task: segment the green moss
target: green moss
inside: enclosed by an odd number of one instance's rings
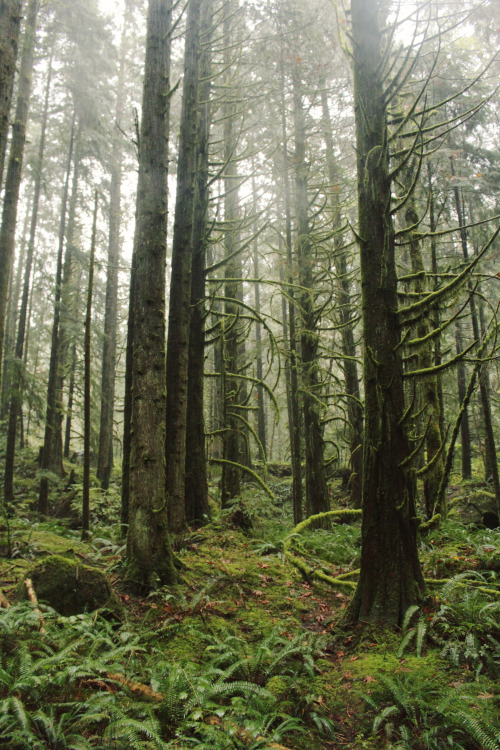
[[[58,555],[53,555],[43,559],[28,572],[26,577],[31,578],[36,593],[39,600],[48,604],[61,614],[65,616],[73,615],[107,606],[116,609],[118,605],[106,576],[99,570],[83,564],[69,558]],[[28,597],[23,579],[18,588],[18,595],[22,598]]]

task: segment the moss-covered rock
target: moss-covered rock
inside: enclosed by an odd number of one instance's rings
[[[83,564],[79,561],[58,555],[52,555],[45,558],[36,564],[28,573],[26,577],[31,579],[39,601],[49,605],[62,615],[69,616],[98,609],[107,606],[115,610],[118,606],[118,602],[106,577],[100,570]],[[26,588],[23,581],[19,586],[18,593],[20,597],[27,598]]]

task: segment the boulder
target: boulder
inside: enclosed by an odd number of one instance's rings
[[[57,555],[53,555],[44,558],[31,569],[25,578],[31,578],[38,600],[42,603],[46,603],[62,615],[69,616],[92,611],[105,606],[113,610],[119,609],[119,603],[104,573],[98,569],[84,564],[77,560]],[[27,598],[26,588],[23,581],[19,586],[18,591],[20,597]]]

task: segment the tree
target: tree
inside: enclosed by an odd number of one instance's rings
[[[126,578],[131,588],[138,591],[147,591],[158,581],[163,584],[171,584],[177,579],[168,534],[168,515],[165,488],[165,279],[167,215],[167,174],[170,90],[171,3],[164,0],[150,0],[148,7],[146,55],[139,153],[139,171],[130,305],[133,324],[128,333],[131,350],[131,391],[125,395],[131,399],[130,452],[129,482],[130,487],[126,563]]]
[[[2,181],[4,161],[6,151],[10,108],[14,82],[21,17],[22,0],[5,0],[0,6],[0,185]]]
[[[84,448],[83,465],[84,469],[82,499],[82,542],[88,538],[90,529],[90,449],[91,427],[91,336],[92,302],[94,279],[94,266],[97,236],[98,191],[95,191],[94,211],[91,242],[87,290],[87,298],[84,341],[84,367],[85,371],[84,380]]]
[[[186,516],[185,505],[186,434],[190,324],[191,274],[193,255],[193,226],[199,152],[199,146],[200,42],[200,20],[205,0],[191,0],[188,6],[184,66],[184,87],[183,91],[177,175],[177,189],[173,238],[168,330],[166,374],[166,492],[170,527],[173,532],[183,531]]]
[[[18,202],[21,179],[32,83],[37,19],[40,4],[39,0],[31,0],[28,5],[19,78],[19,83],[12,137],[3,203],[2,222],[0,233],[0,374],[2,370],[2,361],[4,345],[5,325],[9,281],[13,262]]]
[[[387,100],[384,84],[384,63],[378,3],[367,0],[353,0],[351,5],[354,78],[358,195],[358,241],[360,249],[364,362],[365,418],[363,469],[363,508],[361,568],[359,582],[346,616],[348,622],[371,621],[390,624],[400,623],[408,607],[421,601],[425,588],[418,555],[415,497],[416,483],[412,467],[407,464],[410,451],[403,418],[405,411],[395,260],[395,234],[391,209],[391,178],[389,166]]]

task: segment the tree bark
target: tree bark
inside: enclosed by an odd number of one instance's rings
[[[63,256],[69,186],[73,156],[76,115],[73,113],[65,179],[61,204],[59,232],[54,294],[54,310],[51,340],[51,347],[47,391],[47,401],[44,440],[40,469],[41,475],[38,504],[39,513],[47,514],[48,510],[49,486],[48,470],[50,470],[54,453],[54,442],[57,432],[56,394],[58,363],[58,351],[62,278]]]
[[[186,449],[186,436],[188,397],[188,374],[191,290],[191,274],[193,255],[193,228],[198,156],[198,124],[200,45],[200,18],[204,0],[191,0],[188,6],[184,66],[184,79],[177,174],[177,188],[174,225],[168,324],[166,384],[166,490],[170,530],[176,534],[184,529],[186,521],[185,492]]]
[[[52,74],[52,56],[49,63],[45,93],[39,145],[36,165],[29,236],[24,271],[23,288],[19,315],[15,355],[15,364],[12,380],[12,394],[10,403],[4,481],[4,490],[6,502],[13,502],[13,488],[15,449],[18,417],[22,414],[22,409],[25,363],[24,358],[24,348],[28,316],[28,309],[30,296],[31,278],[35,248],[35,243],[38,220],[38,213],[42,182],[42,174],[48,116],[48,111]]]
[[[205,441],[204,392],[205,331],[206,307],[205,274],[207,239],[207,215],[209,195],[208,180],[210,115],[212,13],[209,2],[204,2],[201,10],[200,27],[200,41],[201,45],[199,75],[200,84],[197,144],[198,158],[194,206],[189,345],[188,367],[185,476],[185,501],[186,523],[199,524],[210,518]]]
[[[90,527],[90,453],[91,431],[91,338],[92,304],[94,273],[94,263],[96,246],[98,201],[98,194],[95,190],[94,209],[88,278],[84,341],[84,445],[83,468],[82,515],[82,529],[81,536],[82,542],[89,538]]]
[[[325,475],[323,431],[321,421],[323,409],[321,402],[321,383],[319,363],[319,336],[313,277],[314,259],[313,245],[310,234],[308,214],[309,203],[308,199],[307,170],[305,155],[306,139],[300,75],[297,64],[293,76],[295,140],[295,180],[297,251],[299,280],[302,290],[299,295],[299,306],[301,321],[300,339],[301,347],[301,363],[303,415],[304,419],[305,457],[306,517],[331,510]]]
[[[346,614],[346,623],[370,622],[392,625],[400,624],[408,607],[421,601],[424,590],[424,582],[417,551],[417,533],[414,472],[407,462],[410,451],[403,418],[404,412],[403,368],[400,350],[394,232],[391,210],[391,185],[389,165],[386,101],[384,89],[378,5],[370,0],[351,0],[353,46],[359,230],[358,239],[360,249],[364,359],[365,421],[363,468],[363,503],[361,569],[357,588]]]
[[[122,177],[123,150],[121,136],[115,133],[113,140],[111,163],[111,176],[109,214],[109,228],[106,289],[102,359],[100,423],[98,444],[97,477],[100,481],[102,489],[108,489],[113,463],[113,424],[115,393],[115,380],[118,314],[118,272],[120,260],[121,187]],[[127,38],[128,18],[130,3],[125,8],[120,49],[120,55],[115,112],[115,121],[120,124],[125,106],[125,69]]]
[[[22,0],[4,0],[0,6],[0,184],[1,186],[8,134],[9,118],[15,74],[20,28]]]
[[[343,246],[343,236],[341,232],[341,215],[337,171],[332,134],[331,122],[326,91],[321,93],[323,123],[333,224],[335,233],[334,244],[334,262],[337,279],[337,295],[342,351],[345,356],[341,366],[344,372],[345,392],[347,396],[347,413],[349,426],[350,460],[351,475],[349,480],[350,494],[350,504],[355,508],[361,508],[362,500],[362,460],[363,412],[360,391],[354,334],[353,309],[351,298],[351,287],[348,270],[347,250]]]
[[[0,374],[2,371],[2,361],[4,348],[5,322],[9,283],[14,255],[16,222],[26,137],[26,129],[28,118],[32,85],[36,30],[40,0],[30,0],[27,11],[22,54],[20,67],[18,92],[14,122],[12,128],[12,136],[3,202],[2,221],[0,233]]]
[[[150,0],[148,8],[146,54],[139,156],[139,170],[131,304],[133,308],[133,322],[131,391],[126,395],[131,398],[130,471],[129,519],[125,575],[131,589],[140,592],[148,591],[157,583],[168,585],[177,580],[168,533],[168,518],[165,489],[165,275],[167,219],[167,184],[171,15],[172,11],[170,0]]]

